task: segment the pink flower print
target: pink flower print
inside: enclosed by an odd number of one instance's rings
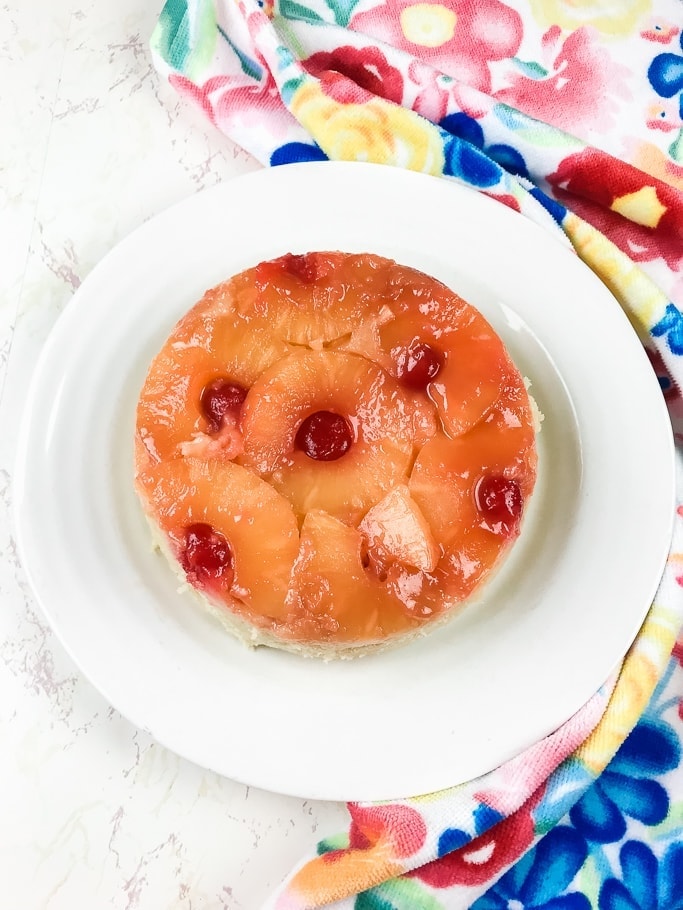
[[[626,84],[629,69],[613,61],[605,47],[596,40],[597,33],[590,27],[582,27],[568,35],[552,63],[552,70],[545,78],[537,79],[521,74],[513,74],[512,85],[494,94],[497,99],[517,108],[526,114],[568,131],[579,131],[599,124],[601,131],[614,125],[614,115],[618,108],[614,97],[629,98],[629,93]],[[551,28],[552,35],[546,34],[548,49],[559,34]],[[596,104],[596,98],[600,98],[600,104]]]
[[[651,17],[646,24],[644,29],[640,33],[641,37],[653,42],[668,44],[679,32],[679,28],[675,25],[658,17]]]
[[[411,0],[386,0],[386,2],[353,16],[349,24],[352,29],[406,51],[441,71],[482,92],[489,93],[491,89],[490,62],[506,59],[515,55],[521,43],[523,26],[521,17],[516,11],[498,0],[479,0],[475,3],[465,0],[443,0],[439,2],[415,2]]]
[[[673,98],[671,99],[661,99],[649,105],[647,109],[647,118],[646,123],[648,128],[659,130],[666,132],[677,131],[683,128],[683,118],[681,118],[680,111],[677,99]]]
[[[270,119],[279,136],[286,133],[288,124],[293,118],[286,111],[270,71],[264,69],[265,76],[262,82],[243,76],[215,76],[199,86],[180,74],[169,75],[169,81],[179,94],[190,99],[199,105],[215,126],[228,135],[233,125],[260,124],[270,114],[278,114]]]
[[[174,73],[169,76],[169,83],[180,95],[191,100],[199,106],[215,127],[216,124],[214,110],[210,97],[214,91],[218,90],[230,84],[234,80],[228,76],[220,76],[214,77],[201,85],[197,85],[185,77]]]
[[[409,66],[408,75],[412,83],[418,87],[412,109],[430,121],[437,123],[447,114],[449,105],[450,85],[443,83],[443,77],[437,71],[417,60],[412,60]]]

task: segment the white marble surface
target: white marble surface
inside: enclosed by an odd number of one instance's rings
[[[206,772],[169,752],[122,718],[76,670],[35,605],[17,560],[11,525],[11,481],[15,439],[26,387],[38,352],[57,316],[94,264],[119,240],[144,220],[192,192],[260,166],[216,132],[160,82],[150,62],[147,41],[163,2],[130,1],[12,0],[0,6],[0,293],[0,742],[0,877],[3,909],[40,910],[111,907],[123,910],[257,908],[285,874],[320,837],[344,828],[347,811],[340,805],[307,802],[252,789]]]

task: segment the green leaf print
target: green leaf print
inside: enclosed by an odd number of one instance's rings
[[[263,70],[259,63],[248,56],[234,43],[220,26],[217,26],[217,30],[223,38],[228,44],[239,60],[243,72],[247,75],[256,80],[260,80],[263,75]]]
[[[203,71],[212,59],[217,39],[217,30],[213,0],[198,0],[196,7],[190,16],[187,0],[167,0],[151,40],[152,47],[172,68],[194,80]],[[194,34],[191,33],[191,24],[194,28]]]
[[[396,878],[360,894],[356,898],[354,905],[354,910],[445,910],[444,906],[417,881],[411,878]]]
[[[348,833],[341,833],[324,839],[317,844],[316,851],[318,855],[322,855],[326,853],[338,850],[349,848],[349,837]]]
[[[353,11],[358,4],[359,0],[325,0],[326,4],[334,15],[335,23],[345,28],[350,21]]]
[[[189,28],[187,16],[188,9],[186,0],[168,0],[160,15],[158,23],[152,37],[152,44],[155,50],[177,71],[184,72],[185,63],[190,52],[189,37]]]
[[[313,22],[322,22],[323,20],[321,16],[313,10],[293,0],[280,0],[278,5],[279,9],[279,14],[286,19],[292,19]]]
[[[204,71],[212,60],[216,46],[218,35],[217,24],[214,0],[198,0],[197,9],[195,15],[195,33],[192,38],[193,46],[189,74],[191,79]]]
[[[543,67],[535,61],[525,61],[513,56],[511,60],[515,65],[519,69],[527,76],[533,79],[538,80],[548,75],[548,70]]]
[[[498,103],[493,107],[493,113],[507,128],[511,130],[520,138],[538,147],[561,148],[582,148],[584,143],[562,130],[535,119],[506,104]]]
[[[605,875],[600,872],[596,856],[589,854],[588,858],[577,874],[572,884],[573,888],[577,889],[580,893],[584,894],[589,901],[591,907],[598,907],[598,900],[600,888],[603,882]]]
[[[673,143],[669,146],[668,151],[672,159],[679,164],[683,164],[683,130],[681,130]]]

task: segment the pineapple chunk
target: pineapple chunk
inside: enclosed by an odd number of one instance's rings
[[[289,610],[286,624],[278,626],[278,634],[292,640],[305,641],[370,642],[383,640],[389,635],[419,627],[425,619],[411,608],[392,589],[364,569],[361,557],[364,538],[358,529],[350,527],[322,510],[314,510],[307,514],[302,525],[299,554],[294,564],[287,603]]]
[[[394,488],[378,503],[370,509],[361,522],[359,528],[371,547],[377,547],[386,555],[400,562],[427,572],[432,572],[438,563],[440,551],[428,523],[410,493],[407,486],[402,484]]]

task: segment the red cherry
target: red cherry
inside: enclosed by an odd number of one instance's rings
[[[315,460],[326,461],[338,460],[350,449],[353,439],[352,429],[345,417],[330,411],[317,411],[305,418],[300,425],[295,438],[295,445],[309,457]]]
[[[230,545],[226,538],[207,523],[193,523],[185,528],[185,538],[180,560],[189,582],[200,585],[215,585],[219,582],[222,587],[230,588],[233,578],[233,557]]]
[[[474,492],[476,507],[495,533],[508,532],[517,524],[521,516],[523,503],[520,487],[516,480],[499,475],[485,475],[477,482]]]
[[[282,264],[283,269],[292,275],[298,278],[304,283],[312,283],[319,277],[315,254],[310,253],[299,255],[288,253],[279,260]]]
[[[433,347],[414,338],[407,347],[399,349],[396,360],[397,377],[405,385],[416,390],[424,391],[430,382],[435,379],[443,366],[444,360],[443,354]]]
[[[214,380],[205,386],[200,397],[200,407],[209,424],[209,433],[215,433],[219,431],[223,423],[225,416],[231,413],[238,415],[248,390],[239,384],[224,378]]]

